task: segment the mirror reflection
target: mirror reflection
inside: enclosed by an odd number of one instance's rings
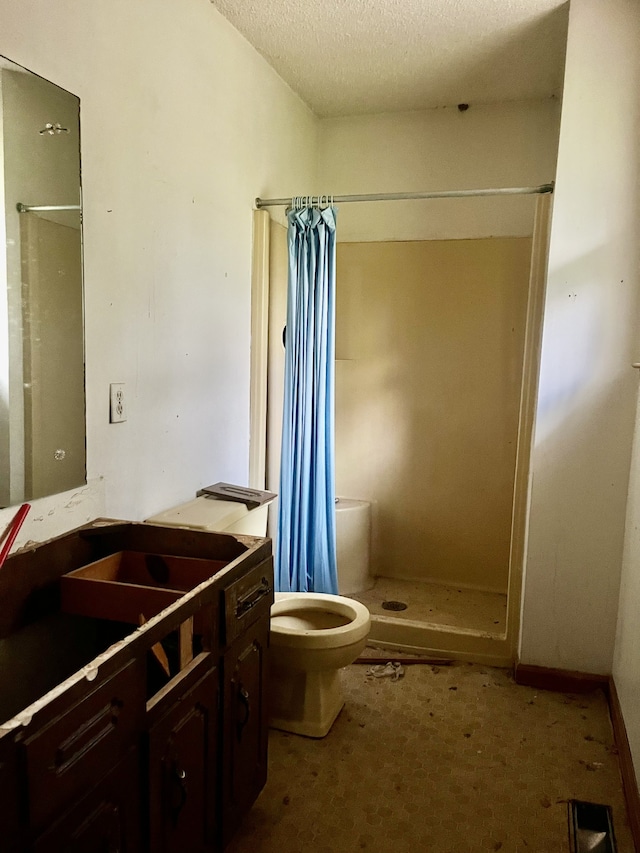
[[[85,482],[85,403],[79,122],[79,98],[4,58],[0,59],[0,197],[5,214],[0,226],[5,232],[0,247],[0,507],[8,506],[77,487]]]

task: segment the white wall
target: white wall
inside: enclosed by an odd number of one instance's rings
[[[638,782],[640,786],[640,522],[640,399],[636,413],[631,470],[627,506],[625,536],[618,616],[614,655],[613,674],[625,722]],[[640,268],[640,152],[640,145],[631,153],[630,172],[630,214],[636,225],[629,244],[629,252],[635,253],[636,271]],[[640,59],[636,48],[640,34],[640,9],[635,5],[634,24],[636,52],[633,57],[635,66],[635,113],[635,140],[640,139]],[[633,349],[634,361],[640,361],[640,336],[636,336]]]
[[[0,0],[0,53],[80,96],[81,116],[86,302],[88,487],[36,503],[18,541],[42,540],[102,514],[136,520],[192,496],[198,487],[219,480],[247,482],[249,427],[250,285],[253,197],[290,194],[315,183],[317,119],[227,22],[205,0],[96,0],[82,4],[56,0]],[[108,424],[108,386],[113,381],[125,382],[129,421],[116,425]],[[0,511],[0,525],[6,524],[12,512]]]
[[[321,120],[319,192],[342,194],[427,191],[540,185],[554,180],[560,111],[557,99],[477,106],[473,105],[462,113],[455,106],[424,111]],[[534,196],[515,197],[339,204],[339,240],[349,242],[388,240],[463,239],[496,236],[528,236],[532,233]]]
[[[636,414],[636,424],[627,510],[627,518],[622,576],[620,591],[618,621],[614,656],[613,675],[622,709],[639,785],[640,781],[640,520],[640,406]]]
[[[520,658],[526,663],[599,673],[611,673],[615,634],[637,376],[629,364],[640,359],[637,311],[639,278],[640,54],[640,5],[634,0],[571,0],[567,55],[544,326],[523,607]]]

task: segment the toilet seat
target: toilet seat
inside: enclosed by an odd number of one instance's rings
[[[293,593],[275,593],[275,601],[271,609],[271,642],[283,645],[293,642],[298,649],[324,649],[337,648],[360,641],[368,635],[370,628],[370,615],[368,609],[361,603],[341,596],[322,593]]]

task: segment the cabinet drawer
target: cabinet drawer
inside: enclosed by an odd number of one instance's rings
[[[273,585],[273,561],[270,557],[251,570],[242,578],[228,586],[224,591],[224,617],[225,633],[224,642],[229,645],[264,613],[268,613],[274,600]]]
[[[121,762],[85,796],[73,804],[72,808],[51,826],[43,835],[38,838],[32,848],[32,853],[119,853],[140,853],[142,848],[141,831],[142,822],[140,788],[140,756],[134,748],[125,759]]]
[[[136,743],[144,724],[145,700],[145,683],[144,660],[132,660],[121,670],[93,688],[72,707],[54,718],[25,740],[23,746],[27,771],[29,808],[32,827],[40,827],[94,785],[96,780],[104,776],[127,752],[130,746]]]

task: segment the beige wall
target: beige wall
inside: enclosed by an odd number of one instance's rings
[[[638,378],[630,363],[640,359],[638,324],[638,289],[640,285],[640,51],[640,5],[634,0],[571,0],[564,95],[551,240],[535,442],[532,461],[532,487],[528,546],[525,573],[520,657],[525,663],[600,673],[611,673],[618,606],[628,479]],[[625,712],[640,701],[640,657],[637,643],[640,600],[634,591],[630,608],[625,607],[619,642],[631,641],[628,651],[619,657],[618,673]],[[636,722],[635,754],[640,757],[640,725]],[[636,558],[629,558],[629,573],[638,571]],[[623,589],[636,590],[630,575]]]
[[[615,683],[623,710],[626,728],[632,753],[638,781],[640,786],[640,556],[640,525],[638,521],[640,514],[640,399],[638,404],[627,509],[624,554],[619,602],[619,608],[613,671]]]
[[[80,96],[83,180],[87,366],[87,488],[36,502],[16,543],[47,538],[102,514],[138,519],[185,500],[201,486],[220,480],[247,483],[248,471],[252,210],[255,196],[291,195],[316,182],[317,119],[207,0],[95,0],[89,3],[69,3],[64,0],[0,0],[0,53]],[[129,420],[122,424],[109,425],[109,382],[125,382]],[[7,523],[13,512],[0,511],[0,527]]]
[[[416,112],[360,116],[321,120],[319,191],[337,194],[399,192],[539,185],[554,180],[561,106],[556,99],[472,106],[462,113],[455,106]],[[532,234],[534,196],[344,204],[338,212],[338,240],[351,242],[399,240],[460,239],[495,236],[527,236]]]
[[[373,569],[376,574],[409,578],[425,578],[506,592],[514,470],[531,243],[529,238],[477,240],[338,244],[336,404],[336,470],[337,494],[374,501]]]
[[[632,462],[627,505],[625,534],[617,627],[614,653],[613,674],[621,704],[637,777],[640,785],[640,526],[637,521],[640,516],[640,407],[636,409]],[[640,37],[640,10],[637,4],[617,4],[620,23],[628,32],[624,41],[624,72],[626,76],[625,100],[621,105],[619,120],[628,151],[623,163],[616,162],[622,173],[619,177],[620,199],[623,192],[623,182],[627,169],[630,182],[625,192],[622,210],[624,216],[623,233],[625,237],[624,252],[625,275],[630,275],[629,284],[637,293],[640,283],[640,173],[640,59],[637,48]],[[637,325],[633,325],[632,351],[634,363],[640,361],[640,340]],[[627,384],[637,386],[637,372]],[[633,388],[628,388],[627,395],[633,395]]]

